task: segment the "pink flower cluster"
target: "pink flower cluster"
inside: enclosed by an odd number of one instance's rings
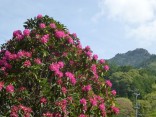
[[[62,87],[61,90],[63,94],[66,94],[67,93],[67,89],[64,87]]]
[[[97,104],[98,102],[96,97],[92,97],[94,98],[90,98],[90,102],[92,105],[93,106],[97,106]]]
[[[92,89],[90,84],[82,87],[82,91],[86,91],[87,92],[91,90]]]
[[[34,62],[39,65],[42,64],[41,59],[40,58],[36,58],[35,57]]]
[[[11,93],[15,92],[14,91],[14,86],[12,84],[8,84],[10,85],[6,86],[6,92]]]
[[[40,43],[46,44],[48,42],[49,38],[49,34],[47,34],[43,36],[40,41],[42,42]]]
[[[64,113],[67,113],[67,109],[66,111],[67,107],[67,103],[68,103],[67,99],[62,99],[64,100],[61,100],[55,103],[58,107],[59,106]]]
[[[98,60],[98,55],[94,54],[93,57],[94,60]]]
[[[88,117],[84,114],[80,114],[79,117]]]
[[[99,76],[98,76],[97,72],[97,68],[96,64],[92,64],[91,68],[90,68],[92,73],[93,73],[95,81],[96,80],[97,80]]]
[[[32,57],[32,53],[31,52],[23,51],[19,51],[17,54],[17,58],[28,57],[26,58],[31,58]]]
[[[104,66],[105,71],[108,71],[109,70],[109,66],[107,65]]]
[[[42,14],[38,14],[37,17],[37,19],[41,19],[43,17]]]
[[[56,27],[55,23],[51,23],[50,26],[52,29],[55,29]]]
[[[67,41],[69,44],[73,44],[74,42],[74,40],[69,36],[67,36]]]
[[[23,33],[19,30],[17,30],[13,32],[13,37],[14,37],[19,41],[23,39],[25,37],[21,34]]]
[[[40,100],[41,105],[42,104],[46,104],[47,103],[47,99],[44,97],[43,96]]]
[[[116,90],[112,90],[111,93],[113,96],[116,96]]]
[[[30,117],[31,113],[32,113],[32,109],[28,107],[21,105],[17,105],[19,106],[12,106],[11,109],[10,117],[18,117],[18,113],[19,111],[23,112],[24,117]]]
[[[23,64],[24,67],[30,67],[31,65],[31,64],[30,60],[26,60]]]
[[[30,30],[29,29],[25,29],[23,32],[23,35],[22,32],[19,30],[17,30],[13,32],[13,37],[15,37],[18,41],[23,40],[24,37],[28,37],[30,34]]]
[[[101,111],[105,111],[105,104],[103,103],[102,102],[99,106],[99,108]]]
[[[115,107],[116,106],[111,106],[112,111],[116,114],[119,114],[119,108]]]
[[[40,22],[39,27],[42,29],[46,28],[46,25],[43,23],[41,23]]]
[[[72,85],[75,85],[76,84],[76,80],[74,74],[71,73],[71,72],[67,72],[66,71],[65,76],[68,77]]]
[[[103,59],[101,59],[99,60],[100,64],[104,64],[105,62],[105,60]]]
[[[64,63],[61,61],[57,63],[54,63],[50,64],[49,69],[52,71],[54,71],[55,75],[59,77],[59,78],[63,77],[63,73],[59,70],[62,69],[64,67]]]
[[[55,113],[45,112],[47,113],[43,113],[43,117],[62,117],[60,113]]]
[[[25,29],[23,32],[24,37],[25,36],[29,36],[30,34],[30,30],[29,29]]]
[[[106,84],[108,87],[112,87],[112,84],[110,80],[106,80]]]
[[[63,32],[65,31],[56,31],[55,33],[55,37],[59,39],[62,38],[63,38],[67,35]]]
[[[80,100],[80,104],[85,105],[87,104],[87,102],[85,98],[83,98]]]

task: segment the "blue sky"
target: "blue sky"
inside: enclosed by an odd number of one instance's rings
[[[1,0],[0,9],[0,44],[1,44],[12,38],[12,31],[19,29],[23,30],[23,24],[27,19],[35,17],[39,14],[48,15],[53,18],[67,26],[67,27],[71,33],[76,33],[80,40],[83,46],[89,45],[93,51],[93,53],[98,55],[100,59],[101,58],[107,59],[116,55],[114,54],[127,52],[129,50],[133,50],[137,48],[143,48],[147,49],[151,53],[156,53],[156,0]]]

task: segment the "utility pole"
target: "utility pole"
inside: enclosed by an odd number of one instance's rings
[[[135,93],[137,92],[134,93],[135,97],[135,101],[136,103],[134,109],[135,107],[135,117],[139,117],[138,116],[139,104],[137,103],[137,99],[140,94],[141,93]]]

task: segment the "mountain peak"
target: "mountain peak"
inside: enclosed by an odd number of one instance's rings
[[[151,58],[149,57],[153,56],[145,49],[141,48],[137,48],[137,49],[130,51],[127,52],[122,54],[118,54],[114,57],[110,59],[109,58],[109,63],[114,64],[121,66],[125,66],[125,65],[137,67],[138,66],[141,64],[142,64],[142,62],[147,60]]]

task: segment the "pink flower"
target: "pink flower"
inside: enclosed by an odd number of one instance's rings
[[[12,106],[11,109],[10,117],[18,117],[18,114],[17,114],[19,110],[18,106]]]
[[[31,62],[28,60],[26,60],[23,65],[25,67],[30,67],[31,66]]]
[[[30,30],[29,29],[25,29],[23,32],[24,36],[29,36],[30,34]]]
[[[40,99],[40,103],[46,104],[47,103],[47,99],[44,97],[43,97]]]
[[[93,106],[97,106],[97,102],[96,98],[92,98],[91,97],[90,102],[92,105]]]
[[[110,87],[112,87],[112,84],[110,80],[106,80],[106,85]]]
[[[6,67],[1,67],[0,70],[5,71],[6,69]]]
[[[105,71],[108,71],[109,70],[109,66],[107,65],[104,66]]]
[[[59,67],[62,68],[64,67],[64,63],[61,61],[59,62],[58,63]]]
[[[19,117],[17,113],[10,113],[10,117]]]
[[[45,28],[47,26],[43,23],[40,23],[39,26],[41,29]]]
[[[23,35],[17,35],[16,38],[19,42],[20,41],[23,39]]]
[[[90,83],[89,85],[83,86],[82,91],[87,91],[87,92],[91,90],[92,89]]]
[[[42,116],[47,117],[54,117],[53,114],[54,113],[47,112],[42,114],[44,115]]]
[[[97,69],[95,64],[94,63],[91,67],[91,71],[95,74],[96,73],[96,69]]]
[[[88,104],[87,103],[86,99],[82,98],[80,101],[80,104],[84,105]]]
[[[85,49],[86,51],[90,51],[90,46],[86,46]]]
[[[65,76],[69,78],[71,83],[74,85],[76,84],[76,80],[74,74],[70,73],[71,72],[67,72],[66,71]]]
[[[73,44],[74,42],[72,38],[68,36],[67,39],[67,40],[69,44]]]
[[[4,66],[9,69],[13,68],[12,67],[12,65],[8,63],[4,63],[6,64]]]
[[[24,56],[24,51],[20,51],[17,53],[17,57],[20,58]]]
[[[88,52],[85,52],[88,58],[89,56],[89,59],[92,55],[92,52],[90,51],[86,51]]]
[[[39,58],[35,58],[34,61],[36,64],[42,64],[41,59]]]
[[[57,70],[55,71],[55,75],[59,77],[60,78],[64,77],[63,76],[63,73],[61,71]]]
[[[14,60],[18,58],[17,55],[18,54],[12,54],[12,60]]]
[[[75,75],[70,72],[66,72],[65,75],[66,77],[73,78],[74,76]]]
[[[20,106],[18,107],[24,111],[24,113],[26,113],[30,114],[32,111],[32,109],[28,107],[22,105],[18,105]]]
[[[50,64],[49,69],[52,71],[58,71],[59,69],[59,64],[55,63],[51,63],[53,64]]]
[[[55,23],[51,23],[50,26],[52,29],[55,29],[56,27]]]
[[[30,52],[25,52],[24,50],[24,56],[29,58],[32,57],[32,53]]]
[[[39,13],[37,16],[37,19],[41,19],[42,17],[41,13],[40,15]]]
[[[48,41],[48,39],[43,37],[41,39],[41,43],[46,44]]]
[[[14,92],[14,87],[11,83],[10,85],[6,86],[6,92],[10,93]]]
[[[41,43],[45,44],[46,43],[48,42],[49,38],[49,34],[44,35],[41,39]]]
[[[111,94],[115,96],[116,95],[116,91],[114,89],[113,91],[112,89]]]
[[[84,114],[80,114],[79,117],[88,117]]]
[[[23,35],[22,34],[21,30],[17,30],[13,32],[13,36],[16,37],[19,35]]]
[[[67,89],[65,87],[62,87],[61,89],[64,95],[65,93],[66,95]]]
[[[105,60],[103,59],[101,59],[99,60],[100,64],[104,64],[105,62]]]
[[[117,107],[113,106],[111,106],[112,111],[117,115],[118,113],[119,115],[119,109]]]
[[[96,60],[98,59],[98,55],[94,54],[96,55],[93,55],[93,59]]]
[[[103,103],[99,105],[99,109],[102,111],[106,110],[105,109],[105,107],[104,103]]]
[[[76,33],[74,33],[72,34],[74,38],[78,38],[77,37]]]
[[[6,59],[11,60],[12,58],[12,54],[10,53],[11,52],[7,50],[5,53],[5,55]]]
[[[4,85],[4,82],[1,81],[0,84],[0,91],[1,91]]]
[[[65,36],[65,35],[64,31],[56,31],[55,33],[55,37],[61,39],[59,38],[64,38]]]
[[[90,84],[85,87],[86,91],[90,91],[91,89],[91,85]]]
[[[55,82],[59,85],[61,85],[63,83],[61,79],[60,79]]]
[[[71,84],[74,85],[76,84],[76,79],[74,77],[70,79]]]
[[[21,31],[19,30],[17,30],[13,32],[13,36],[19,41],[23,39],[23,36]]]

